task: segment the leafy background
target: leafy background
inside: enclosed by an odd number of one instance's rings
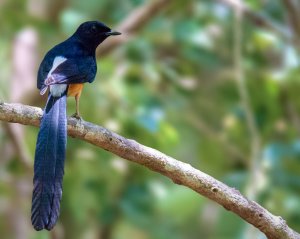
[[[86,85],[81,100],[81,113],[84,119],[104,126],[122,135],[159,150],[179,160],[186,162],[237,189],[275,214],[282,216],[293,229],[300,231],[300,94],[299,67],[300,7],[298,1],[284,0],[248,0],[241,3],[248,5],[247,14],[239,19],[239,11],[229,6],[227,0],[187,0],[162,1],[161,7],[152,12],[149,21],[139,22],[139,27],[123,34],[126,40],[98,58],[98,73],[95,83]],[[38,129],[32,127],[2,124],[0,130],[0,238],[34,239],[87,238],[119,239],[132,238],[144,239],[187,238],[228,239],[265,238],[260,232],[220,206],[181,186],[175,185],[169,180],[138,165],[128,162],[100,149],[78,140],[68,138],[61,216],[54,231],[35,232],[30,225],[33,156]],[[133,23],[137,17],[137,9],[145,8],[158,1],[135,0],[117,1],[101,0],[62,0],[1,0],[0,5],[0,100],[44,107],[45,101],[35,88],[36,74],[39,63],[47,50],[66,38],[84,21],[97,19],[116,29],[131,16]],[[68,113],[72,114],[75,109],[74,99],[68,99]],[[292,8],[287,3],[295,4]]]

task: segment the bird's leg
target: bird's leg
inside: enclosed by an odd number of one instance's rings
[[[76,108],[76,112],[70,117],[73,117],[77,119],[82,120],[82,119],[79,112],[79,104],[80,94],[76,94],[75,96]]]
[[[76,105],[76,115],[80,117],[79,108],[79,101],[80,97],[78,93],[75,97]]]

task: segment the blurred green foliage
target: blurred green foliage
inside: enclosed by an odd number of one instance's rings
[[[232,9],[218,1],[198,0],[180,1],[176,0],[167,5],[128,40],[104,57],[99,57],[97,78],[93,85],[87,84],[81,98],[81,113],[84,119],[111,129],[122,135],[154,148],[192,165],[246,194],[249,187],[256,185],[254,199],[275,214],[283,217],[293,229],[300,231],[300,93],[298,46],[272,31],[257,26],[248,19],[243,20],[242,58],[246,87],[250,101],[250,106],[260,137],[258,165],[261,176],[251,182],[251,151],[252,139],[234,73],[235,69],[233,57],[234,41],[234,15]],[[236,216],[190,190],[174,184],[167,179],[140,166],[126,161],[98,148],[78,140],[68,139],[61,217],[54,233],[32,231],[30,224],[30,213],[32,174],[22,164],[7,131],[4,126],[0,131],[0,151],[3,156],[0,161],[0,238],[21,238],[46,239],[50,238],[157,239],[208,238],[214,239],[265,238],[256,230],[252,237],[246,237],[250,226]],[[82,21],[93,19],[98,19],[110,26],[115,27],[137,8],[152,2],[143,0],[111,1],[84,0],[59,1],[17,0],[5,0],[0,3],[0,99],[8,101],[15,93],[11,87],[13,68],[12,54],[17,34],[24,29],[30,27],[36,31],[39,38],[36,68],[47,50],[70,35]],[[272,1],[245,0],[252,11],[260,11],[271,23],[289,27],[287,19],[289,13],[279,0]],[[22,127],[25,131],[22,139],[33,163],[35,144],[38,128]],[[24,94],[20,103],[31,103],[43,107],[44,101],[32,101],[32,92],[38,92],[32,88],[31,94]],[[74,113],[75,100],[68,99],[68,114]],[[20,230],[24,235],[18,237]]]

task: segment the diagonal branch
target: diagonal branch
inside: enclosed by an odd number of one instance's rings
[[[294,40],[291,32],[284,27],[271,21],[268,17],[260,13],[257,13],[251,10],[244,2],[245,1],[237,0],[217,0],[217,1],[229,6],[235,10],[242,12],[244,16],[256,25],[256,26],[268,29],[272,31],[280,36],[284,39],[292,42]]]
[[[280,217],[272,214],[264,208],[255,202],[247,199],[237,190],[228,186],[208,175],[194,168],[190,165],[179,161],[164,154],[154,149],[144,146],[133,140],[125,138],[100,126],[84,121],[79,121],[73,118],[68,118],[68,135],[85,141],[102,148],[130,161],[137,163],[168,177],[175,183],[186,186],[221,205],[226,209],[231,211],[238,215],[246,221],[254,226],[264,233],[270,239],[299,239],[300,235],[287,226],[286,222]],[[42,112],[40,108],[18,104],[0,103],[0,120],[8,122],[30,125],[38,127]]]
[[[97,56],[101,55],[102,56],[106,54],[118,46],[128,41],[132,36],[152,19],[156,15],[160,12],[168,5],[173,1],[169,0],[155,0],[150,2],[135,9],[117,26],[116,25],[116,30],[122,32],[122,35],[111,39],[102,43],[97,52]]]
[[[283,0],[283,4],[284,4],[287,11],[287,14],[291,25],[295,33],[295,35],[299,37],[300,35],[300,20],[299,13],[300,13],[297,8],[296,3],[292,0]]]

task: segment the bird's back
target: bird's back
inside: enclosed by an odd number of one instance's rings
[[[92,52],[85,48],[84,45],[75,39],[70,38],[65,41],[55,46],[50,50],[46,54],[39,67],[37,79],[37,88],[40,89],[42,88],[47,77],[49,72],[53,70],[54,64],[53,64],[56,57],[62,57],[68,60],[72,60],[72,64],[79,69],[76,71],[82,74],[82,78],[86,78],[85,82],[91,83],[94,79],[97,71],[97,67],[95,55],[95,52]]]

